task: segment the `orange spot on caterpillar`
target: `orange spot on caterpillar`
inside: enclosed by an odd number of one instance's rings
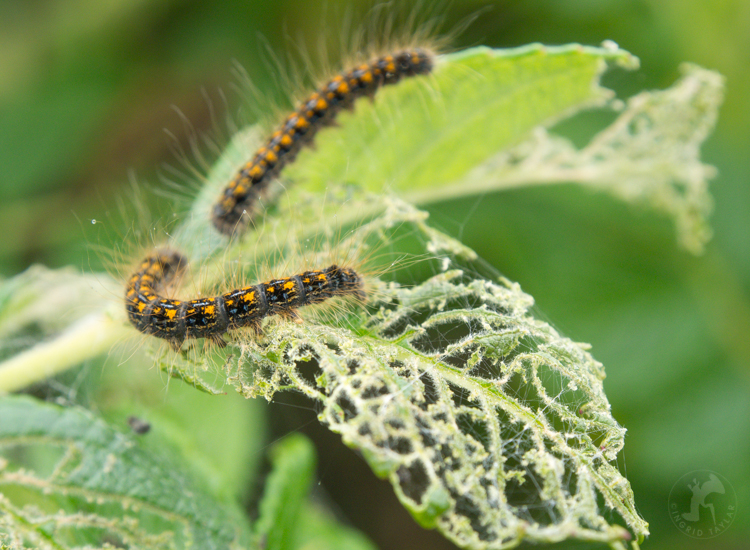
[[[220,336],[229,330],[248,327],[257,334],[261,333],[261,322],[266,317],[275,315],[298,321],[297,308],[323,302],[335,296],[353,296],[364,302],[366,298],[362,277],[352,269],[332,265],[322,270],[311,270],[303,273],[229,291],[219,296],[182,301],[159,296],[160,292],[186,268],[187,260],[176,251],[162,250],[148,256],[141,264],[139,269],[128,281],[126,289],[126,309],[129,320],[138,331],[167,340],[174,350],[179,350],[185,338],[207,338],[220,345],[226,345]]]
[[[274,132],[264,145],[257,150],[252,160],[242,167],[223,191],[212,212],[212,221],[217,230],[226,235],[242,232],[251,221],[255,204],[284,166],[293,161],[303,145],[310,143],[319,129],[332,123],[338,111],[352,105],[355,98],[372,95],[381,86],[396,83],[403,78],[431,72],[434,61],[434,54],[426,49],[413,48],[382,56],[336,76],[298,105],[296,111],[287,117],[280,129]],[[240,185],[240,181],[251,179],[251,186]]]

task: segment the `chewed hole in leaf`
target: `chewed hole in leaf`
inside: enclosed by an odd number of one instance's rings
[[[484,515],[481,508],[472,496],[452,491],[451,495],[455,502],[455,509],[457,514],[469,521],[472,529],[476,536],[480,541],[489,542],[497,540],[497,536],[485,523]]]
[[[420,460],[416,460],[406,465],[402,466],[396,471],[400,486],[405,496],[413,501],[418,505],[422,503],[422,499],[430,483],[426,468]]]
[[[360,392],[360,397],[365,400],[372,399],[385,396],[391,393],[387,387],[383,385],[370,385],[365,387],[361,393]]]
[[[471,393],[469,390],[449,381],[448,386],[453,404],[456,410],[473,408],[474,409],[482,409],[481,405],[477,399],[471,397]]]
[[[323,372],[317,359],[311,353],[309,357],[304,359],[298,358],[295,362],[296,367],[295,370],[299,377],[298,379],[302,382],[308,385],[311,390],[317,389],[319,386],[318,378],[323,374]]]
[[[458,369],[465,369],[469,364],[473,356],[477,353],[482,353],[480,346],[470,345],[468,346],[463,346],[449,353],[444,354],[441,358],[444,362],[457,368]]]
[[[483,447],[486,452],[491,452],[491,440],[487,424],[482,420],[474,418],[471,414],[464,413],[457,416],[457,426],[461,431]],[[472,449],[475,451],[478,449]]]
[[[387,443],[387,448],[399,454],[406,455],[413,453],[413,446],[409,438],[403,437],[398,437],[390,436]]]
[[[411,345],[417,350],[430,355],[439,353],[448,346],[461,341],[480,329],[480,324],[451,319],[432,324],[417,337],[411,340]]]
[[[340,418],[342,422],[348,422],[357,416],[359,412],[355,403],[345,392],[340,392],[336,397],[335,403],[338,408]]]
[[[422,391],[422,399],[419,407],[426,411],[428,407],[433,404],[438,403],[440,396],[436,383],[429,373],[424,373],[420,378],[423,390]]]

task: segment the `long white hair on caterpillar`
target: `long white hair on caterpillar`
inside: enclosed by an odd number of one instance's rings
[[[183,339],[206,338],[208,342],[224,346],[224,333],[233,331],[231,337],[241,341],[244,333],[257,340],[264,319],[275,315],[283,319],[301,320],[297,310],[304,306],[321,304],[315,311],[323,311],[328,318],[320,321],[334,323],[354,306],[361,306],[377,297],[383,276],[398,269],[403,269],[424,258],[399,249],[399,242],[408,239],[408,231],[402,231],[409,219],[396,216],[387,218],[381,213],[372,215],[370,220],[340,224],[336,214],[344,208],[354,209],[377,202],[378,198],[370,196],[331,196],[321,204],[316,199],[287,205],[268,219],[262,230],[245,241],[228,247],[215,257],[196,263],[188,270],[188,259],[183,253],[172,249],[152,250],[131,273],[126,286],[126,300],[130,321],[140,332],[157,336],[171,342],[174,349],[180,349]],[[162,296],[160,288],[181,277],[178,296],[192,296],[184,300]],[[244,311],[233,311],[239,301],[243,302]],[[385,211],[388,200],[381,199]]]
[[[331,42],[331,32],[318,35],[318,62],[314,61],[304,45],[298,48],[305,72],[293,71],[294,78],[282,78],[287,84],[287,90],[299,90],[291,96],[294,107],[291,114],[275,117],[283,120],[248,160],[238,167],[213,204],[210,213],[213,225],[221,233],[228,236],[240,235],[261,216],[266,206],[274,201],[278,193],[273,186],[285,166],[292,162],[303,147],[312,144],[314,136],[324,127],[335,125],[337,113],[344,109],[354,109],[356,100],[361,97],[373,98],[380,87],[397,83],[404,78],[430,75],[439,54],[454,37],[465,29],[478,14],[474,14],[453,27],[453,32],[439,37],[437,33],[443,18],[435,15],[444,7],[419,2],[405,10],[403,5],[396,2],[376,3],[367,12],[360,23],[356,23],[351,11],[333,25],[343,31],[332,35],[339,38],[339,44]],[[310,68],[322,65],[327,68],[317,77],[309,77]]]
[[[477,12],[465,17],[448,32],[441,34],[445,18],[439,14],[448,9],[445,2],[431,3],[420,1],[415,4],[399,2],[374,2],[361,13],[355,14],[350,7],[341,14],[324,6],[317,29],[338,28],[336,33],[317,33],[313,39],[296,39],[296,53],[284,59],[269,46],[267,55],[280,88],[280,94],[263,93],[240,68],[240,92],[253,116],[237,115],[239,119],[260,120],[259,124],[249,128],[246,120],[233,120],[229,115],[223,125],[234,136],[221,152],[218,146],[221,124],[212,110],[213,136],[198,136],[187,119],[182,116],[189,143],[188,147],[181,147],[178,139],[173,139],[178,163],[172,170],[176,182],[169,193],[176,199],[180,188],[184,197],[185,186],[179,181],[192,182],[188,187],[198,191],[188,215],[196,217],[207,216],[222,235],[242,234],[250,226],[257,230],[263,222],[264,213],[277,202],[279,194],[292,182],[284,179],[282,171],[323,127],[335,124],[336,114],[343,109],[355,109],[356,100],[362,96],[372,97],[378,88],[411,76],[428,75],[447,45],[476,18]],[[288,97],[285,106],[274,105],[273,95]],[[213,247],[223,246],[225,241],[217,240]]]

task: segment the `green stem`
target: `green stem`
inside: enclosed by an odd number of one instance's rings
[[[63,371],[84,360],[96,356],[105,351],[130,332],[119,320],[116,320],[104,312],[85,317],[51,341],[41,343],[28,350],[0,363],[0,392],[12,392]]]

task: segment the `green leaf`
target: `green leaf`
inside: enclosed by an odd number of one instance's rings
[[[358,101],[355,113],[343,113],[338,119],[340,127],[322,132],[316,140],[316,150],[302,153],[299,160],[285,172],[291,181],[302,182],[310,189],[323,190],[329,184],[350,182],[375,192],[381,191],[386,183],[390,190],[430,194],[441,188],[441,195],[475,167],[503,149],[520,141],[539,125],[548,125],[572,111],[601,103],[612,94],[597,85],[598,79],[609,61],[631,68],[637,67],[638,60],[623,50],[592,48],[576,45],[553,47],[533,44],[522,48],[499,50],[480,47],[441,57],[431,75],[427,78],[406,80],[398,86],[380,91],[374,102]]]
[[[307,498],[315,471],[316,461],[314,448],[308,439],[298,434],[293,434],[274,445],[271,450],[272,472],[267,479],[263,497],[259,506],[259,517],[255,527],[255,532],[268,550],[287,550],[292,548],[299,525],[300,512]]]
[[[51,270],[43,266],[35,265],[18,275],[2,282],[0,286],[0,336],[5,339],[16,334],[22,329],[35,324],[45,334],[68,327],[86,315],[88,309],[101,307],[102,295],[111,292],[121,293],[119,287],[111,277],[92,274],[84,274],[71,267],[55,270]],[[66,316],[50,314],[58,311],[68,311]]]
[[[24,272],[0,283],[0,355],[4,360],[0,365],[0,392],[15,391],[97,356],[111,349],[116,342],[129,335],[122,322],[121,287],[108,275],[82,274],[71,268],[51,270],[42,266],[33,266]]]
[[[376,546],[366,537],[361,533],[352,528],[338,523],[327,510],[320,505],[308,503],[300,512],[298,520],[299,524],[294,548],[303,548],[307,550],[377,550]]]
[[[0,448],[2,452],[0,475],[0,531],[8,533],[12,543],[43,549],[76,548],[87,545],[99,547],[109,544],[143,548],[247,548],[252,540],[249,527],[236,505],[215,500],[168,458],[151,454],[140,447],[136,436],[120,433],[82,409],[61,407],[38,402],[27,397],[2,397],[0,401]]]
[[[94,400],[98,410],[111,425],[126,426],[130,417],[134,416],[152,425],[148,436],[139,440],[146,449],[158,454],[167,441],[178,452],[184,468],[190,467],[215,497],[221,500],[243,499],[252,487],[267,440],[267,407],[264,403],[245,400],[233,391],[216,396],[195,391],[192,386],[169,380],[166,388],[144,369],[143,361],[130,361],[115,368],[105,368],[96,381],[96,396]]]

